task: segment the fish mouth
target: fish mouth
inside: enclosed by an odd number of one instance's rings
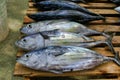
[[[27,34],[28,33],[27,30],[26,31],[24,27],[22,27],[21,29],[20,27],[20,32],[24,34]]]
[[[19,64],[23,64],[23,60],[22,62],[21,58],[17,58],[16,62],[21,63]]]
[[[22,43],[18,41],[16,41],[15,44],[17,47],[22,48],[24,47]]]

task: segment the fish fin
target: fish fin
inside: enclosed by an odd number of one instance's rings
[[[86,36],[83,35],[82,38],[86,41],[90,41],[90,40],[91,39],[91,41],[95,41],[94,39],[86,37]]]
[[[45,35],[44,35],[40,32],[39,31],[40,36],[41,34],[44,39],[49,39],[49,36]]]
[[[52,70],[47,70],[50,72],[57,74],[62,74],[63,72],[62,71]]]
[[[108,61],[109,59],[113,61],[119,66],[120,66],[120,57],[118,56],[120,56],[118,51],[114,53],[116,55],[113,57],[109,57],[109,58]]]
[[[109,47],[113,54],[116,53],[114,49],[113,48],[112,40],[115,35],[115,33],[113,33],[110,37],[105,40],[105,42]]]
[[[88,1],[82,0],[81,1],[81,2],[86,4],[87,2],[88,4]]]

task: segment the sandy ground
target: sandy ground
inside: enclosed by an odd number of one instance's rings
[[[10,30],[8,37],[4,41],[0,43],[0,80],[23,80],[23,78],[19,77],[15,77],[13,76],[14,66],[16,61],[16,57],[17,49],[18,49],[14,44],[14,43],[18,38],[20,35],[19,30],[22,25],[23,21],[23,16],[24,16],[26,11],[28,7],[28,0],[10,0],[7,2],[8,12],[8,26]],[[64,78],[59,78],[59,80],[88,80],[87,77],[78,77],[70,78],[66,77]],[[38,78],[40,79],[35,79],[38,80],[58,80],[58,78]]]
[[[10,30],[8,37],[2,42],[0,44],[0,80],[22,80],[22,78],[14,77],[13,78],[13,73],[16,57],[17,49],[15,45],[14,46],[14,42],[18,39],[19,35],[19,29],[22,25],[23,19],[23,17],[27,8],[28,0],[10,0],[7,2],[8,12],[8,26]]]

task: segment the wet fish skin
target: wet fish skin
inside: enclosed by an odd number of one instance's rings
[[[20,30],[21,32],[28,35],[31,34],[37,33],[43,31],[47,31],[56,29],[60,29],[61,31],[70,32],[80,32],[81,31],[81,27],[85,26],[79,23],[67,20],[63,19],[59,19],[61,20],[49,20],[37,22],[28,24],[23,26]]]
[[[86,2],[85,0],[84,0],[65,0],[66,1],[79,2],[87,3]],[[46,1],[44,0],[31,0],[36,3],[42,1]],[[50,0],[45,0],[48,1],[52,1]],[[58,1],[62,1],[60,0],[55,0]],[[65,1],[63,0],[61,0],[63,1]]]
[[[15,42],[16,46],[17,46],[25,50],[35,50],[46,47],[47,46],[51,46],[66,45],[71,45],[69,44],[74,43],[74,45],[76,44],[74,42],[87,42],[94,41],[94,40],[90,38],[83,35],[78,34],[74,33],[64,32],[60,32],[59,34],[58,32],[56,36],[55,33],[52,37],[50,33],[50,37],[49,35],[47,40],[47,37],[46,39],[41,35],[45,35],[41,33],[38,33],[24,37],[21,39]],[[77,44],[79,43],[76,43]]]
[[[109,61],[113,61],[119,65],[120,67],[120,60],[118,56],[119,56],[116,52],[115,57],[116,58],[111,57],[107,57],[100,54],[94,51],[84,48],[72,46],[50,46],[52,47],[48,47],[35,51],[29,52],[23,55],[22,57],[18,58],[17,62],[27,67],[37,70],[47,71],[55,73],[59,74],[57,73],[59,73],[75,71],[90,69],[95,67],[101,64]]]
[[[112,1],[113,3],[120,4],[120,0],[109,0]]]
[[[120,6],[119,6],[115,8],[116,11],[120,13]]]
[[[101,16],[94,16],[87,14],[84,13],[79,11],[73,10],[57,10],[55,11],[48,11],[40,12],[32,14],[28,14],[27,16],[32,19],[36,21],[50,20],[59,19],[65,19],[78,22],[81,23],[83,23],[97,20],[105,20],[105,18]]]
[[[29,50],[30,48],[30,50],[37,49],[39,45],[39,48],[43,48],[44,44],[44,40],[45,41],[42,35],[40,34],[33,34],[35,35],[31,35],[30,37],[24,37],[21,39],[15,42],[15,45],[25,50]],[[36,43],[38,44],[35,44]]]
[[[36,7],[40,10],[45,10],[43,11],[52,10],[59,10],[57,9],[62,10],[77,10],[81,12],[83,12],[87,14],[89,14],[95,16],[101,16],[101,15],[93,13],[94,12],[91,12],[85,8],[75,3],[68,1],[55,0],[51,1],[53,0],[49,0],[45,1],[37,2],[37,3],[33,5]]]
[[[89,36],[91,35],[100,34],[98,35],[103,35],[107,37],[109,36],[105,34],[105,33],[89,29],[85,26],[79,23],[71,21],[65,20],[61,19],[63,20],[59,19],[61,20],[52,20],[42,21],[35,23],[31,23],[23,26],[20,30],[21,32],[28,35],[40,32],[42,32],[46,33],[48,30],[48,34],[46,35],[49,35],[51,32],[55,34],[56,33],[57,35],[57,31],[53,31],[53,30],[58,29],[61,31],[66,32],[73,32],[78,33]],[[50,30],[50,33],[49,32]]]

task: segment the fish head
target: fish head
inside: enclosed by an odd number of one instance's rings
[[[19,58],[18,57],[17,62],[27,67],[34,69],[38,69],[45,66],[46,62],[42,57],[45,57],[41,55],[43,54],[39,54],[38,56],[38,51],[31,51],[33,52],[29,52],[25,54]]]
[[[44,46],[44,42],[43,44],[44,40],[43,37],[39,34],[35,34],[33,35],[27,36],[22,38],[19,40],[15,42],[15,45],[23,49],[28,50],[35,50]]]
[[[38,27],[39,29],[38,24],[32,23],[31,24],[27,24],[23,26],[20,30],[22,33],[26,34],[30,35],[28,34],[33,34],[39,32],[38,29],[39,31]]]

